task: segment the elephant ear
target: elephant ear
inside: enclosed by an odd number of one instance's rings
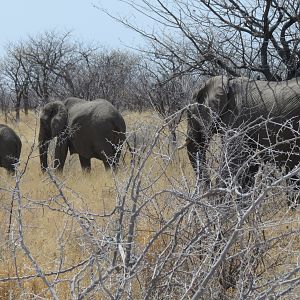
[[[41,169],[44,171],[48,166],[48,161],[47,161],[49,141],[53,138],[60,135],[66,127],[68,114],[66,109],[64,105],[61,101],[55,101],[57,102],[52,102],[45,105],[41,113],[40,120],[39,143],[39,148]]]
[[[214,112],[215,113],[220,116],[226,109],[228,105],[229,81],[228,76],[215,76],[205,82],[200,88],[200,89],[195,92],[193,97],[195,101]]]
[[[40,140],[44,140],[42,141],[48,140],[57,136],[63,131],[66,126],[67,122],[68,114],[67,110],[64,105],[61,101],[57,101],[46,104],[43,109],[40,116]]]
[[[66,127],[67,123],[68,113],[63,103],[59,101],[54,102],[50,103],[52,108],[51,115],[50,124],[51,134],[52,138],[60,135]]]

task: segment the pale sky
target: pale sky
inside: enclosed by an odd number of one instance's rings
[[[1,28],[0,41],[0,54],[4,53],[4,47],[10,42],[15,42],[26,39],[28,35],[34,36],[40,33],[47,31],[56,30],[60,32],[72,31],[72,35],[74,39],[85,42],[94,42],[109,48],[122,48],[126,45],[135,45],[142,44],[143,40],[139,35],[113,20],[101,11],[92,6],[94,4],[103,7],[115,14],[127,15],[134,19],[134,13],[130,10],[128,6],[123,5],[117,0],[0,0],[1,5],[0,16],[0,24]],[[140,21],[148,21],[145,19]]]

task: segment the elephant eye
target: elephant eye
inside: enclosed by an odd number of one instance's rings
[[[49,110],[45,111],[43,116],[44,118],[44,119],[48,120],[46,119],[51,119],[53,115],[53,110]]]
[[[52,118],[54,114],[53,110],[50,110],[48,114],[48,118],[52,119],[50,118]]]

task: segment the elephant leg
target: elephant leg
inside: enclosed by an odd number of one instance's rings
[[[209,177],[207,173],[206,164],[206,151],[211,138],[214,133],[216,133],[216,128],[210,128],[210,126],[204,127],[201,121],[202,119],[200,115],[199,108],[195,106],[187,110],[187,117],[188,121],[187,132],[187,137],[186,142],[187,152],[191,165],[195,172],[197,180],[204,180],[205,185],[210,185]]]
[[[255,180],[255,176],[259,169],[259,165],[257,161],[253,161],[249,160],[249,159],[255,150],[255,144],[254,146],[249,142],[243,136],[239,136],[236,138],[229,133],[225,136],[221,136],[222,144],[225,147],[222,147],[221,160],[220,165],[221,169],[219,173],[219,177],[217,181],[219,186],[225,188],[229,185],[232,189],[232,185],[236,186],[240,192],[242,194],[235,200],[243,205],[246,205],[246,200],[242,195],[247,192],[254,186]],[[228,201],[232,201],[229,198]]]
[[[7,171],[7,174],[11,176],[12,176],[16,173],[15,172],[14,162],[8,162],[7,165],[4,166]]]
[[[255,180],[255,176],[257,173],[259,169],[259,165],[257,164],[251,164],[247,167],[246,167],[244,172],[239,180],[242,191],[243,192],[247,192],[254,186]]]
[[[250,164],[249,166],[245,167],[242,168],[245,170],[242,170],[240,175],[236,178],[236,183],[239,188],[238,190],[239,190],[241,194],[237,196],[236,201],[238,203],[243,207],[247,207],[247,197],[244,197],[243,194],[249,192],[254,185],[255,181],[255,176],[259,170],[259,166],[256,164]],[[232,183],[230,178],[232,175],[232,177],[236,176],[238,171],[240,171],[236,165],[229,170],[230,171],[223,172],[218,182],[218,186],[222,188],[225,188],[227,184],[231,184]],[[231,197],[227,199],[225,198],[227,197],[221,197],[221,199],[216,203],[223,203],[227,201],[232,201]],[[241,167],[242,163],[240,166]]]
[[[113,158],[111,165],[112,169],[115,171],[116,171],[119,165],[120,158],[121,154],[121,149],[117,149],[117,150],[114,157]]]
[[[191,150],[191,147],[187,147],[188,152],[188,156],[194,171],[196,175],[197,180],[203,180],[204,186],[207,188],[211,187],[210,186],[210,179],[207,170],[206,151],[207,147],[200,147],[196,149]]]
[[[48,151],[50,140],[47,140],[39,142],[39,148],[40,158],[41,170],[44,172],[48,167],[48,161],[47,157],[48,155]]]
[[[220,134],[221,144],[220,150],[221,152],[219,156],[219,169],[218,176],[216,180],[217,186],[222,188],[226,188],[228,184],[231,184],[234,177],[240,167],[243,160],[242,149],[241,144],[231,138],[229,133],[225,133]]]
[[[84,171],[89,173],[91,170],[91,160],[80,155],[79,154],[80,163],[83,171]]]
[[[63,170],[63,169],[67,155],[68,149],[68,143],[65,141],[61,141],[58,138],[55,150],[55,155],[54,166],[55,170],[62,172]]]
[[[288,185],[292,185],[293,186],[293,190],[292,193],[287,192],[287,201],[288,207],[292,208],[290,209],[295,209],[296,205],[300,203],[300,198],[299,194],[300,190],[300,180],[298,176],[297,175],[293,175],[287,182]]]
[[[111,167],[107,159],[104,159],[102,160],[106,171],[110,170]]]
[[[15,173],[15,165],[18,161],[18,159],[13,156],[15,155],[10,154],[6,153],[8,154],[5,154],[3,159],[1,159],[1,164],[0,166],[5,168],[7,170],[7,174],[11,176],[13,176]]]
[[[106,149],[99,154],[98,158],[102,160],[106,170],[110,170],[111,168],[115,171],[117,170],[119,163],[121,155],[121,150],[123,149],[119,146],[117,147],[110,145]]]
[[[103,149],[98,155],[96,158],[102,161],[104,165],[106,171],[108,171],[111,167],[112,162],[111,157],[110,157],[106,154],[107,152],[111,153],[111,149],[106,149],[106,153]]]
[[[210,185],[209,177],[207,172],[206,163],[206,151],[208,146],[208,142],[205,140],[199,140],[199,139],[196,141],[192,139],[188,140],[187,149],[188,156],[195,173],[197,178],[202,179],[204,179],[205,185],[208,186]]]
[[[200,172],[200,166],[199,168],[200,162],[200,157],[204,158],[203,157],[203,153],[202,155],[200,154],[201,152],[199,147],[197,147],[196,143],[192,141],[190,141],[187,147],[188,156],[192,166],[195,172],[196,172],[198,176]]]

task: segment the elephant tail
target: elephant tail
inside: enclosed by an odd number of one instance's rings
[[[114,127],[113,131],[117,134],[117,140],[118,140],[117,144],[122,144],[126,139],[126,125],[124,120],[122,119],[124,118],[119,118],[113,123]]]
[[[17,150],[18,160],[20,157],[22,145],[22,143],[20,139],[19,138],[17,144],[18,144],[17,146]]]
[[[126,143],[129,150],[132,156],[134,153],[134,149],[131,147],[129,142],[127,138],[126,141]]]
[[[187,147],[191,142],[191,139],[189,138],[187,138],[185,142],[183,142],[185,143],[180,146],[176,148],[178,149],[176,150],[180,150]]]

